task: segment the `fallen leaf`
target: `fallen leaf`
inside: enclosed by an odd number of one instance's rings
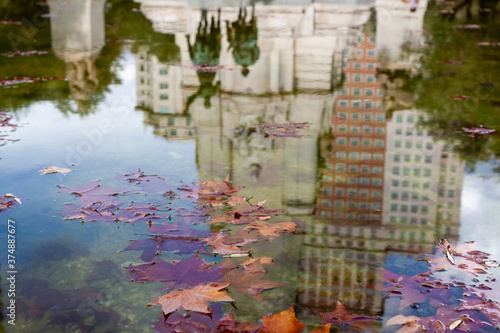
[[[55,166],[52,166],[48,167],[44,168],[46,169],[40,170],[38,171],[41,172],[41,175],[48,174],[56,173],[60,173],[64,175],[72,171],[74,171],[74,169],[72,169],[61,167]]]
[[[264,272],[249,273],[239,269],[234,269],[229,271],[223,276],[223,280],[230,283],[230,286],[234,287],[236,291],[240,294],[248,295],[253,297],[262,303],[262,292],[266,290],[274,288],[279,286],[284,285],[284,283],[273,281],[260,280],[265,276]]]
[[[490,42],[478,42],[477,45],[480,46],[500,46],[500,43]]]
[[[49,53],[46,51],[40,51],[34,50],[32,51],[12,51],[7,53],[1,54],[8,57],[19,56],[24,56],[41,55]]]
[[[219,322],[215,331],[215,332],[220,333],[252,333],[261,332],[259,326],[252,325],[248,323],[243,323],[235,321],[234,313],[230,312],[223,317]]]
[[[298,123],[290,122],[285,124],[269,123],[257,123],[255,126],[258,128],[262,128],[264,132],[273,138],[280,137],[292,137],[299,138],[303,136],[297,133],[299,129],[305,129],[309,128],[308,123]]]
[[[469,96],[457,94],[455,95],[450,96],[450,98],[454,99],[455,100],[464,100],[469,98]]]
[[[221,304],[217,302],[212,308],[213,313],[207,314],[195,312],[191,312],[183,314],[176,312],[172,313],[168,316],[161,315],[161,316],[157,322],[153,323],[153,331],[160,333],[207,333],[218,332],[217,329],[219,321],[222,320],[222,313]]]
[[[242,254],[249,255],[250,250],[243,250],[233,243],[229,245],[224,243],[225,239],[225,234],[221,231],[216,233],[215,233],[210,237],[202,239],[211,247],[213,254],[227,255]]]
[[[20,84],[25,83],[29,83],[42,82],[60,80],[67,80],[66,78],[58,77],[36,78],[32,78],[24,76],[19,77],[9,78],[0,79],[0,87],[1,87]]]
[[[266,257],[262,257],[258,258],[248,258],[239,263],[239,266],[245,271],[249,273],[266,272],[265,268],[263,267],[264,263],[266,265],[270,265],[274,264],[272,258]]]
[[[177,288],[185,288],[200,285],[198,284],[220,281],[223,275],[233,268],[229,267],[225,267],[219,264],[214,266],[208,265],[204,259],[191,256],[190,258],[181,260],[174,264],[155,258],[154,262],[138,265],[130,265],[123,268],[129,272],[131,280],[139,282],[150,281],[156,281],[167,282],[176,281],[173,285]]]
[[[462,130],[463,132],[471,135],[472,136],[480,136],[491,135],[497,132],[495,131],[497,130],[487,128],[480,126],[482,127],[475,127],[467,128],[463,127]]]
[[[230,283],[216,283],[214,282],[209,284],[203,284],[187,289],[185,289],[162,295],[155,301],[147,305],[160,305],[164,314],[167,315],[177,310],[184,311],[194,311],[208,314],[212,312],[208,302],[233,302],[234,300],[223,291]]]
[[[267,238],[272,241],[275,238],[279,236],[284,232],[290,232],[295,233],[297,225],[292,222],[285,222],[271,223],[259,221],[255,221],[245,227],[245,230],[255,230],[263,236]]]
[[[337,301],[337,306],[335,310],[327,313],[318,313],[323,323],[339,324],[344,325],[351,325],[359,328],[363,328],[369,325],[373,321],[377,320],[377,318],[368,317],[364,316],[360,316],[349,311],[341,302]]]
[[[267,316],[262,318],[262,327],[269,330],[270,332],[283,333],[300,333],[305,325],[296,318],[293,305],[290,308],[279,313],[272,315]]]
[[[325,325],[320,327],[309,332],[312,333],[329,333],[331,328],[331,325],[333,324],[327,324]]]
[[[392,317],[387,321],[385,325],[387,326],[394,325],[398,325],[405,324],[410,322],[417,321],[421,318],[416,316],[410,315],[412,316],[399,315],[395,315],[397,316]]]
[[[10,208],[14,208],[16,205],[16,203],[20,205],[22,203],[20,199],[13,195],[9,193],[8,193],[3,196],[0,197],[0,212],[2,212],[2,211]]]

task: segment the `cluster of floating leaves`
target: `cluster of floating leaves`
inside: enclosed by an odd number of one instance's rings
[[[24,56],[41,55],[49,53],[46,51],[41,51],[33,50],[31,51],[13,51],[2,54],[4,56],[10,57],[19,56]]]
[[[497,130],[488,128],[481,126],[479,127],[471,127],[469,128],[463,127],[462,130],[464,133],[468,134],[473,137],[478,136],[492,135],[493,134],[497,132],[495,131]]]
[[[428,262],[428,271],[412,275],[402,275],[383,268],[385,289],[390,297],[400,297],[399,309],[401,313],[387,320],[386,326],[399,325],[397,332],[446,332],[457,331],[484,332],[500,329],[500,307],[497,281],[489,269],[498,267],[498,263],[490,259],[488,254],[477,250],[475,242],[465,243],[454,248],[445,239],[437,247],[437,254],[422,256],[416,259]]]
[[[25,76],[18,76],[20,77],[8,78],[0,79],[0,87],[10,86],[25,83],[45,82],[47,81],[68,80],[64,77],[44,77],[32,78]]]
[[[100,180],[72,187],[58,186],[61,192],[74,195],[77,202],[66,203],[61,213],[66,220],[76,219],[82,222],[145,223],[149,225],[150,237],[134,240],[122,251],[140,251],[143,264],[130,264],[124,268],[132,281],[142,282],[157,281],[165,284],[164,290],[169,291],[148,305],[160,305],[164,316],[154,327],[161,332],[181,331],[185,329],[189,332],[209,332],[222,324],[227,332],[239,332],[242,327],[254,327],[249,324],[235,322],[233,314],[217,317],[218,308],[210,303],[235,302],[227,293],[228,288],[235,293],[252,297],[262,303],[264,291],[281,286],[285,283],[264,279],[267,266],[273,265],[273,259],[268,257],[252,258],[248,246],[256,242],[271,241],[285,232],[295,232],[296,226],[293,222],[272,222],[273,218],[284,212],[280,210],[265,209],[265,200],[254,204],[250,203],[248,198],[236,194],[243,188],[232,186],[229,182],[229,176],[222,182],[210,181],[172,186],[163,178],[155,175],[146,175],[140,170],[134,173],[116,175],[114,181],[120,183],[119,187],[102,186]],[[125,197],[137,194],[147,194],[148,199],[154,198],[155,203],[126,202]],[[282,313],[262,318],[262,325],[248,331],[273,332],[265,324],[268,319],[283,317]],[[175,201],[187,204],[187,208],[172,208],[180,205],[171,205]],[[340,320],[358,321],[347,316],[346,311]],[[209,230],[209,225],[219,225],[215,230]],[[201,329],[209,322],[211,330]],[[325,318],[334,318],[325,314]],[[189,314],[181,314],[189,310]]]
[[[18,126],[18,125],[11,122],[13,116],[3,112],[0,112],[0,147],[12,142],[16,141],[15,140],[9,139],[8,140],[6,132],[12,132],[16,130]]]

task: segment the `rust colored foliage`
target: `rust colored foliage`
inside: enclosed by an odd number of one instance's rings
[[[18,126],[17,124],[11,123],[11,121],[13,117],[10,115],[3,112],[0,112],[0,147],[5,145],[14,141],[15,140],[9,139],[7,138],[5,133],[10,132],[12,132],[16,130]]]
[[[326,313],[318,313],[323,323],[335,324],[339,324],[343,326],[352,326],[360,328],[364,328],[368,326],[373,321],[377,320],[377,318],[368,317],[364,316],[360,316],[349,311],[341,302],[337,301],[337,305],[334,311]]]
[[[262,318],[262,327],[268,332],[293,333],[300,333],[305,325],[296,318],[294,308],[292,305],[290,308],[279,313],[272,315],[267,316]]]
[[[24,83],[28,83],[43,82],[50,81],[67,80],[66,78],[62,77],[58,77],[36,78],[32,78],[24,76],[21,76],[17,77],[1,79],[0,80],[0,87],[2,87],[20,84]]]
[[[70,172],[75,170],[71,169],[62,167],[54,166],[49,166],[51,167],[47,167],[42,170],[40,170],[38,171],[42,174],[41,175],[47,174],[58,173],[65,175]]]
[[[12,51],[7,53],[1,54],[8,57],[19,56],[24,56],[41,55],[49,53],[46,51],[40,51],[34,50],[32,51]]]
[[[10,208],[14,208],[19,205],[21,204],[21,200],[13,195],[11,194],[6,194],[2,196],[0,196],[0,212]]]
[[[210,307],[208,302],[233,302],[234,300],[228,296],[224,290],[230,283],[216,283],[215,282],[208,284],[203,284],[187,289],[183,289],[162,295],[155,301],[148,305],[161,305],[163,313],[166,315],[178,310],[183,311],[193,311],[207,314],[212,313],[212,309]]]
[[[237,293],[252,296],[260,302],[262,302],[262,292],[269,289],[275,288],[284,284],[280,282],[272,281],[261,280],[264,276],[266,272],[249,272],[248,270],[238,269],[234,269],[228,271],[223,277],[224,281],[228,282],[231,287],[234,287]]]
[[[496,131],[496,130],[480,126],[481,127],[473,127],[467,128],[463,127],[462,130],[464,133],[468,134],[473,137],[478,136],[482,136],[491,135],[497,132]]]

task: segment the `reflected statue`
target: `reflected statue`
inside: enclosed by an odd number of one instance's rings
[[[218,14],[217,23],[212,15],[210,26],[208,24],[206,9],[202,9],[202,17],[198,27],[196,38],[192,46],[190,42],[190,35],[186,35],[189,48],[189,53],[191,60],[197,69],[197,74],[200,84],[197,92],[189,97],[187,101],[186,112],[188,111],[190,105],[199,97],[203,97],[205,109],[209,109],[211,106],[210,98],[215,96],[220,89],[220,80],[213,84],[213,81],[216,75],[215,67],[218,65],[219,61],[221,46],[220,13],[220,8]]]
[[[78,101],[79,111],[83,108],[84,102],[89,101],[92,97],[98,85],[97,72],[95,63],[105,42],[104,23],[104,0],[86,1],[72,0],[65,6],[61,6],[55,3],[50,2],[51,20],[52,48],[57,57],[65,62],[66,66],[66,75],[68,79],[71,93],[74,98]]]
[[[257,41],[258,41],[258,33],[255,15],[255,7],[253,4],[252,9],[252,15],[249,22],[246,21],[247,17],[247,11],[246,7],[240,7],[237,21],[231,23],[227,20],[227,38],[230,45],[229,49],[233,49],[232,54],[235,63],[242,66],[242,75],[246,77],[249,73],[248,67],[256,63],[259,58],[260,52]]]

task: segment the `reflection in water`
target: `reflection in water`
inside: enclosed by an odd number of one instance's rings
[[[197,97],[203,97],[204,101],[204,106],[207,110],[211,107],[210,98],[215,96],[220,88],[220,81],[217,81],[214,86],[213,81],[216,75],[216,71],[208,68],[218,66],[221,47],[220,11],[218,11],[217,23],[212,15],[210,25],[208,25],[206,9],[202,9],[202,17],[199,23],[195,41],[192,46],[189,40],[190,35],[186,35],[191,60],[197,68],[197,74],[200,84],[197,92],[189,97],[187,101],[186,112]]]
[[[236,64],[243,67],[241,72],[244,77],[248,76],[249,71],[248,67],[256,63],[260,54],[260,50],[257,43],[258,41],[258,33],[255,15],[255,5],[252,6],[252,16],[249,22],[246,21],[247,15],[247,7],[240,7],[239,11],[238,20],[231,23],[227,22],[227,38],[230,45],[229,48],[232,48],[232,55]]]
[[[143,43],[136,47],[137,106],[146,110],[144,123],[153,126],[154,134],[172,140],[197,143],[196,162],[201,180],[222,179],[230,172],[233,183],[246,186],[246,193],[258,200],[267,198],[269,207],[286,209],[295,221],[302,221],[301,247],[296,239],[273,243],[273,251],[289,255],[276,258],[276,263],[288,266],[278,273],[285,280],[299,281],[298,287],[293,285],[285,296],[298,302],[303,313],[332,308],[337,300],[360,312],[383,313],[386,306],[382,292],[380,266],[425,252],[431,252],[436,239],[442,237],[457,242],[464,166],[455,153],[453,144],[434,140],[424,125],[433,119],[414,105],[413,94],[401,90],[407,74],[417,63],[426,2],[421,0],[413,13],[404,2],[395,4],[376,0],[376,12],[371,13],[372,1],[358,1],[342,5],[321,1],[296,1],[294,6],[269,6],[259,3],[250,8],[234,6],[202,9],[185,3],[164,1],[154,5],[143,3],[141,9],[172,44],[176,42],[175,57],[162,57],[166,42]],[[20,307],[32,318],[40,318],[47,312],[53,325],[68,326],[75,317],[77,325],[89,331],[111,330],[120,324],[115,310],[98,311],[93,318],[77,317],[73,303],[88,299],[88,294],[95,294],[101,280],[106,286],[118,264],[109,260],[91,261],[86,252],[72,252],[53,242],[40,255],[53,261],[33,256],[41,265],[30,265],[35,275],[47,274],[47,265],[87,262],[85,274],[70,280],[82,283],[63,292],[47,281],[29,280],[36,288],[28,288]],[[95,65],[104,44],[103,15],[104,1],[82,2],[60,7],[52,20],[52,50],[65,62],[72,95],[81,102],[91,99],[100,83]],[[281,123],[290,122],[309,122],[310,128],[301,132],[302,138],[270,138],[256,124],[261,122]],[[117,293],[116,305],[128,301]],[[406,71],[402,77],[395,77],[394,72],[402,69]],[[183,158],[180,154],[169,152],[169,158]],[[386,13],[391,13],[391,20],[383,22]]]
[[[105,43],[104,24],[104,8],[105,0],[89,1],[74,0],[63,6],[56,2],[49,2],[50,9],[52,14],[51,21],[52,47],[57,57],[65,62],[66,66],[66,77],[68,78],[71,94],[78,102],[78,110],[83,111],[85,102],[91,99],[98,85],[97,71],[95,63],[101,50]]]
[[[254,76],[240,76],[240,80],[234,81],[234,71],[226,69],[220,72],[222,91],[214,110],[221,110],[210,114],[194,103],[188,115],[148,115],[148,123],[154,124],[157,134],[178,140],[196,136],[199,171],[203,179],[222,177],[229,171],[235,183],[244,184],[255,197],[267,197],[273,207],[285,208],[293,215],[306,221],[306,232],[300,253],[301,289],[298,299],[303,309],[335,306],[337,299],[354,309],[382,314],[384,305],[379,267],[401,255],[405,256],[431,251],[435,240],[441,236],[457,241],[461,189],[464,167],[450,147],[433,141],[428,132],[421,127],[424,115],[413,107],[411,101],[387,75],[377,76],[377,70],[409,69],[410,60],[417,57],[416,48],[403,47],[407,53],[388,53],[375,42],[380,31],[364,33],[369,28],[347,31],[324,25],[326,12],[316,12],[313,16],[320,19],[308,30],[306,14],[295,37],[287,34],[287,24],[296,24],[291,13],[283,10],[273,22],[254,18],[256,9],[252,6],[252,21],[246,26],[246,9],[239,9],[237,20],[227,24],[227,41],[235,63],[244,66],[235,55],[237,38],[246,34],[257,37],[256,25],[263,31],[254,65]],[[307,136],[298,140],[289,138],[271,139],[254,126],[258,122],[281,122],[308,122],[312,124]],[[202,51],[199,57],[195,50],[204,50],[205,41],[198,46],[187,44],[192,64],[204,62],[214,66]],[[400,28],[412,32],[422,21],[426,2],[422,2],[414,18]],[[176,88],[183,94],[189,90],[190,72],[184,68]],[[318,163],[317,150],[325,160],[320,183],[320,192],[316,194],[315,175]],[[198,32],[204,39],[208,33],[206,12],[202,12]],[[268,97],[266,93],[291,91],[292,86],[304,91],[293,95]],[[190,106],[203,89],[201,81],[198,91],[188,99]],[[222,67],[230,63],[224,53],[220,58]],[[329,92],[340,82],[344,83],[334,95]],[[234,92],[257,92],[257,95],[233,95]],[[385,92],[389,87],[392,98],[384,101]],[[384,103],[394,110],[388,118]],[[230,9],[222,7],[222,15],[229,15]],[[329,8],[330,18],[340,14]],[[378,61],[379,51],[385,63]],[[399,47],[407,40],[401,37]],[[314,211],[317,219],[308,217]],[[367,15],[363,22],[371,24]]]

